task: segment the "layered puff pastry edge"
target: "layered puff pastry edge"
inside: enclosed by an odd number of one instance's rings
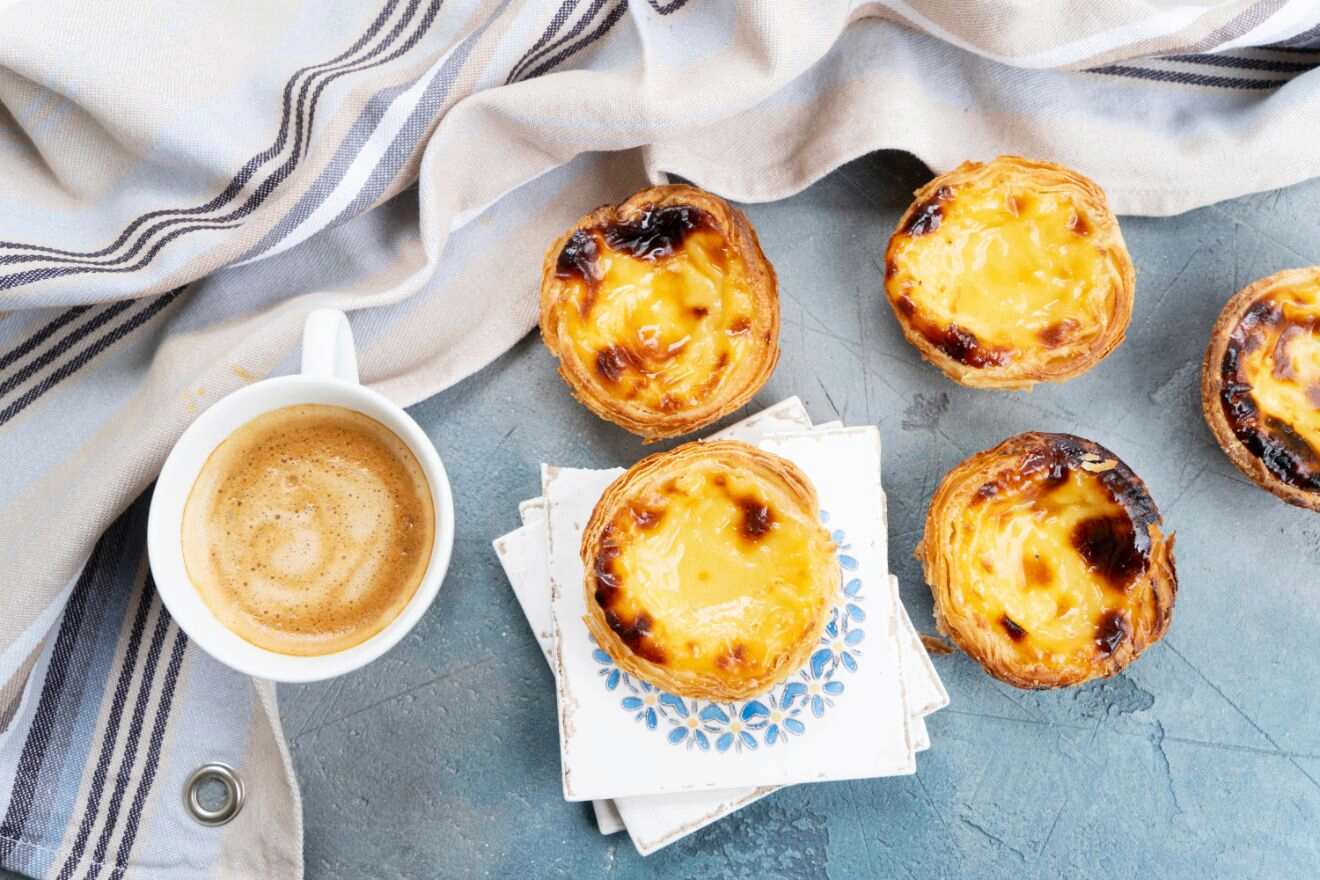
[[[1048,688],[1073,685],[1118,673],[1165,634],[1171,622],[1177,589],[1173,535],[1164,533],[1160,515],[1142,480],[1109,450],[1091,441],[1065,434],[1024,433],[966,459],[946,475],[933,496],[916,555],[934,595],[937,627],[997,679],[1021,688]]]
[[[1260,486],[1293,505],[1320,512],[1320,266],[1282,271],[1253,282],[1228,300],[1213,329],[1202,369],[1202,406],[1205,419],[1225,453],[1242,472]]]
[[[793,463],[739,441],[693,442],[641,460],[607,488],[586,525],[580,549],[585,572],[586,624],[597,642],[623,670],[669,692],[686,697],[733,702],[764,693],[808,662],[840,591],[841,574],[833,541],[821,521],[815,489]]]
[[[584,217],[550,246],[543,262],[540,301],[540,331],[573,395],[595,414],[651,441],[692,433],[743,406],[768,379],[779,358],[779,305],[776,275],[745,215],[718,197],[688,184],[645,188],[617,206],[602,206]]]
[[[1122,340],[1130,323],[1136,276],[1116,219],[1102,190],[1087,177],[1057,164],[1002,155],[987,163],[967,162],[923,186],[897,224],[886,251],[886,294],[907,340],[930,362],[959,384],[980,388],[1026,389],[1040,382],[1058,382],[1077,376],[1102,361]]]

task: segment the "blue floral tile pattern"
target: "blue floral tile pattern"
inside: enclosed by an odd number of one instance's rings
[[[592,652],[606,690],[621,692],[620,707],[648,730],[661,730],[670,744],[690,750],[738,753],[787,744],[792,739],[807,734],[811,720],[822,718],[846,691],[844,678],[858,670],[863,654],[865,612],[862,580],[854,574],[860,566],[842,529],[832,530],[843,578],[841,597],[831,612],[818,646],[804,667],[766,695],[732,704],[685,698],[664,691],[619,669],[606,652],[598,647]],[[829,524],[828,512],[822,511],[822,521]]]

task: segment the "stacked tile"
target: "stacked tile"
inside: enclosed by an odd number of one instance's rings
[[[875,426],[813,425],[800,400],[792,397],[720,432],[716,437],[742,440],[794,461],[814,483],[839,552],[844,587],[819,646],[806,666],[765,695],[733,704],[681,698],[622,672],[592,641],[582,620],[585,610],[582,564],[578,552],[582,529],[602,492],[623,470],[587,470],[542,466],[543,495],[518,506],[523,526],[495,540],[495,550],[556,678],[564,795],[570,801],[592,800],[602,834],[626,830],[641,854],[647,855],[789,784],[914,774],[917,754],[930,746],[925,718],[948,704],[948,697],[902,605],[896,580],[888,572],[885,500],[880,477],[880,437]]]

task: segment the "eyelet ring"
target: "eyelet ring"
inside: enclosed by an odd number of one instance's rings
[[[234,769],[223,763],[209,763],[198,768],[188,777],[183,792],[185,805],[193,818],[201,824],[208,826],[221,826],[232,820],[241,811],[244,801],[244,785]],[[211,781],[219,782],[224,789],[225,794],[223,802],[217,808],[208,808],[201,803],[200,794],[202,786]]]

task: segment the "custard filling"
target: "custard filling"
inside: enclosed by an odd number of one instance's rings
[[[704,214],[693,208],[670,208],[648,213],[636,224],[611,226],[574,233],[559,260],[557,275],[567,282],[568,293],[557,305],[560,334],[569,344],[563,355],[575,358],[608,394],[660,414],[698,407],[717,395],[752,344],[754,298],[743,262]]]
[[[1229,424],[1242,442],[1276,477],[1290,485],[1320,491],[1320,277],[1267,294],[1248,309],[1230,335],[1224,358],[1222,401]]]
[[[1026,189],[992,179],[942,189],[918,209],[889,251],[887,292],[898,309],[931,343],[959,362],[978,368],[1011,365],[1019,352],[1089,345],[1103,332],[1114,311],[1119,281],[1103,247],[1094,242],[1094,222],[1067,189]]]
[[[821,587],[836,562],[828,533],[796,504],[786,490],[746,470],[709,461],[640,489],[611,520],[596,560],[596,601],[605,609],[607,622],[635,653],[672,670],[732,679],[754,678],[768,673],[813,630],[831,597]]]
[[[952,553],[958,575],[952,588],[956,603],[980,619],[981,626],[1000,633],[1006,646],[1020,658],[1058,667],[1114,652],[1132,634],[1132,619],[1145,595],[1132,587],[1148,568],[1150,541],[1145,525],[1136,523],[1098,472],[1037,459],[984,483],[964,510],[954,533]]]

